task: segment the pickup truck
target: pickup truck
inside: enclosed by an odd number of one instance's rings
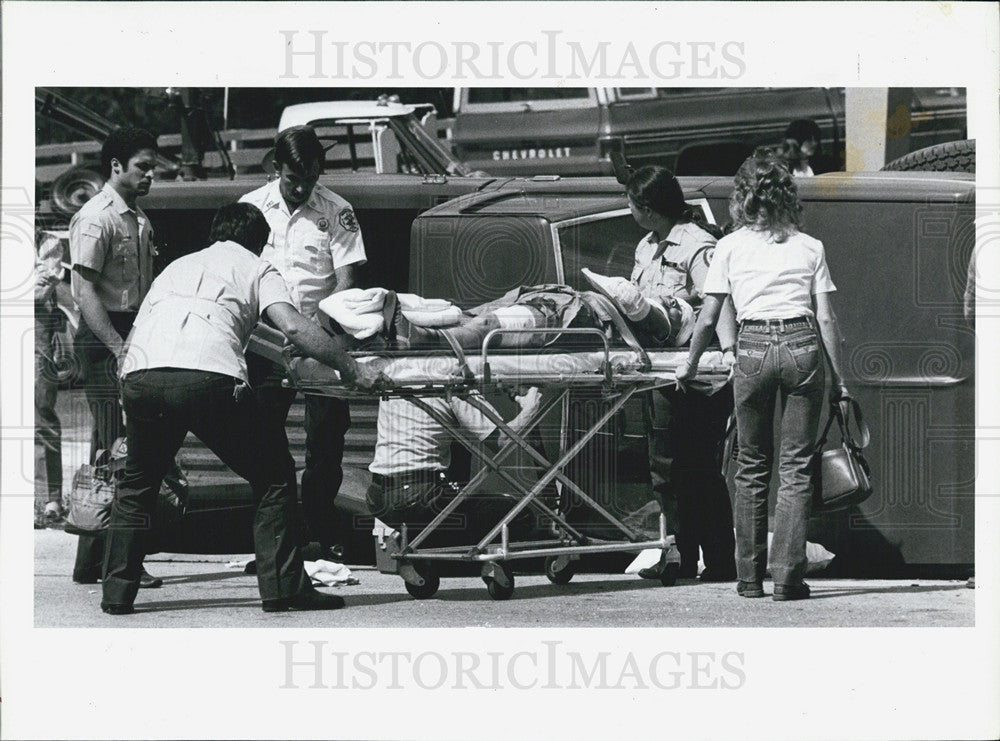
[[[825,158],[821,171],[842,169],[845,119],[845,88],[549,88],[456,88],[452,144],[458,157],[469,165],[492,173],[528,175],[539,174],[587,175],[612,174],[611,154],[619,152],[633,165],[660,164],[680,175],[718,174],[730,176],[757,145],[779,143],[790,121],[812,118],[820,127]],[[895,136],[909,135],[909,152],[966,137],[965,90],[952,88],[913,88],[908,104],[893,112],[891,124]]]
[[[974,334],[963,314],[962,298],[974,242],[974,178],[963,174],[885,172],[859,174],[834,173],[801,181],[807,231],[825,243],[830,269],[839,288],[836,303],[846,344],[848,382],[863,407],[873,433],[868,452],[876,493],[856,510],[814,518],[810,537],[838,555],[832,568],[846,576],[968,575],[974,560]],[[449,178],[429,184],[411,176],[329,174],[322,181],[353,203],[370,253],[363,282],[451,299],[466,308],[497,297],[517,285],[560,281],[582,288],[580,268],[587,267],[604,274],[628,275],[640,231],[629,214],[621,186],[612,178]],[[182,455],[194,483],[191,505],[174,539],[177,550],[249,551],[249,491],[191,438]],[[142,203],[160,236],[194,249],[203,244],[211,211],[247,191],[253,184],[226,181],[214,183],[158,183]],[[375,402],[352,405],[353,424],[345,457],[345,481],[338,501],[356,515],[358,548],[370,548],[370,521],[363,504],[374,440]],[[630,497],[647,469],[635,410],[627,412],[614,436],[618,446],[607,466],[606,491]],[[706,176],[681,178],[687,198],[707,209],[718,223],[726,222],[731,179]],[[304,435],[300,429],[290,430],[293,453],[301,466]],[[302,419],[300,407],[293,409],[293,420]]]

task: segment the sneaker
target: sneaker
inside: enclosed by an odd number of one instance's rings
[[[341,609],[345,607],[345,601],[340,596],[327,594],[314,590],[308,590],[293,597],[263,600],[262,607],[264,612],[304,611]]]
[[[57,524],[63,521],[65,514],[61,502],[57,501],[52,501],[45,504],[44,515],[45,522],[50,525]]]
[[[773,601],[784,601],[803,600],[809,598],[810,594],[810,588],[806,583],[791,585],[775,585],[772,597]]]
[[[762,583],[758,582],[753,582],[739,581],[737,585],[737,592],[739,596],[747,598],[760,598],[765,596]]]
[[[644,318],[650,310],[650,306],[637,287],[630,281],[622,277],[610,277],[595,273],[584,267],[581,272],[592,286],[599,292],[605,296],[631,321],[638,321]]]

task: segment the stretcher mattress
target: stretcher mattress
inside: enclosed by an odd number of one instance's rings
[[[687,349],[664,350],[648,352],[650,367],[643,369],[643,360],[631,349],[611,349],[607,356],[603,350],[558,353],[544,352],[491,353],[487,359],[490,374],[487,380],[482,356],[469,354],[465,359],[465,368],[455,355],[442,351],[432,355],[370,356],[355,358],[359,364],[374,364],[395,387],[441,386],[485,381],[536,385],[587,386],[605,383],[630,384],[669,385],[673,380],[677,369],[687,359]],[[337,372],[313,359],[295,358],[288,362],[290,379],[297,388],[333,391],[341,386]],[[722,364],[720,351],[703,353],[694,387],[713,387],[725,382],[729,372]],[[605,357],[611,365],[611,374],[606,374]]]

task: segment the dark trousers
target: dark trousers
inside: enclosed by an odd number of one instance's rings
[[[97,338],[81,316],[80,324],[74,338],[74,350],[80,362],[83,378],[82,382],[92,419],[90,462],[95,463],[97,451],[109,449],[116,439],[125,434],[122,410],[119,399],[116,358],[106,345]],[[79,535],[73,578],[88,581],[100,572],[105,548],[105,532]],[[109,312],[109,318],[115,330],[124,339],[131,330],[136,314],[131,312]]]
[[[763,581],[768,560],[768,499],[774,456],[774,422],[776,406],[780,401],[782,410],[778,469],[780,481],[775,509],[771,557],[771,574],[775,584],[794,585],[801,583],[806,569],[806,535],[812,495],[811,464],[823,402],[825,370],[817,333],[807,322],[800,322],[792,326],[765,328],[743,327],[740,332],[734,385],[739,443],[736,496],[737,570],[741,581]]]
[[[416,471],[386,478],[375,473],[366,494],[367,504],[373,516],[397,530],[405,523],[411,540],[431,522],[460,492],[463,484],[451,481],[443,471]],[[460,545],[473,545],[488,533],[515,505],[515,499],[498,494],[478,491],[459,505],[434,531],[420,547],[442,547]],[[510,524],[509,531],[513,539],[525,538],[532,530],[533,517],[530,511],[522,511]]]
[[[304,421],[306,453],[301,483],[301,497],[303,521],[300,525],[302,542],[317,541],[324,547],[336,544],[346,537],[350,523],[336,510],[335,499],[343,480],[342,463],[346,433],[351,423],[348,404],[342,400],[323,396],[305,395],[305,417]],[[297,391],[281,387],[283,372],[277,365],[256,355],[248,354],[247,359],[250,382],[268,417],[273,423],[283,428]]]
[[[667,517],[668,529],[676,535],[676,543],[682,559],[682,574],[693,577],[697,572],[699,546],[703,552],[706,569],[722,574],[733,574],[735,569],[734,553],[733,514],[727,486],[721,472],[720,453],[728,419],[733,408],[733,395],[727,386],[710,396],[691,391],[681,392],[673,387],[652,392],[652,433],[650,437],[650,466],[653,489]]]
[[[62,502],[62,483],[61,424],[55,410],[58,388],[52,360],[52,335],[60,329],[64,320],[62,313],[56,310],[36,302],[34,324],[35,333],[34,392],[34,407],[35,411],[34,440],[36,459],[43,465],[37,466],[35,474],[36,488],[43,487],[47,502]]]
[[[189,430],[199,437],[224,463],[250,483],[257,506],[253,527],[259,591],[263,599],[291,597],[310,588],[293,532],[296,511],[294,469],[290,463],[284,430],[268,419],[251,393],[237,399],[234,378],[214,373],[175,369],[161,369],[130,373],[122,385],[129,443],[126,469],[113,504],[103,571],[103,593],[105,603],[131,605],[135,598],[159,488]]]

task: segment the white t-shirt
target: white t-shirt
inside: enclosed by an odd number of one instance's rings
[[[292,303],[284,281],[273,266],[234,242],[217,242],[207,248],[175,260],[156,278],[137,315],[125,360],[120,367],[122,376],[141,369],[172,368],[211,371],[248,381],[244,349],[252,331],[266,308],[277,303]]]
[[[814,316],[812,295],[836,291],[827,266],[822,242],[803,233],[795,233],[783,242],[776,242],[769,233],[743,227],[719,240],[705,281],[704,292],[708,294],[728,294],[732,297],[738,320],[785,319]]]
[[[320,184],[316,185],[305,203],[290,214],[280,192],[279,181],[275,180],[241,197],[240,201],[256,205],[261,211],[272,230],[261,257],[274,265],[287,283],[295,308],[310,319],[318,311],[318,303],[335,291],[337,282],[335,269],[353,264],[360,265],[366,261],[365,248],[357,220],[348,202]]]
[[[368,468],[373,473],[385,476],[420,470],[446,471],[451,461],[451,434],[417,405],[403,398],[389,398],[380,401],[377,423],[377,442],[373,461]],[[497,426],[480,411],[467,402],[453,397],[450,402],[438,397],[425,397],[424,401],[480,440],[485,440]]]

